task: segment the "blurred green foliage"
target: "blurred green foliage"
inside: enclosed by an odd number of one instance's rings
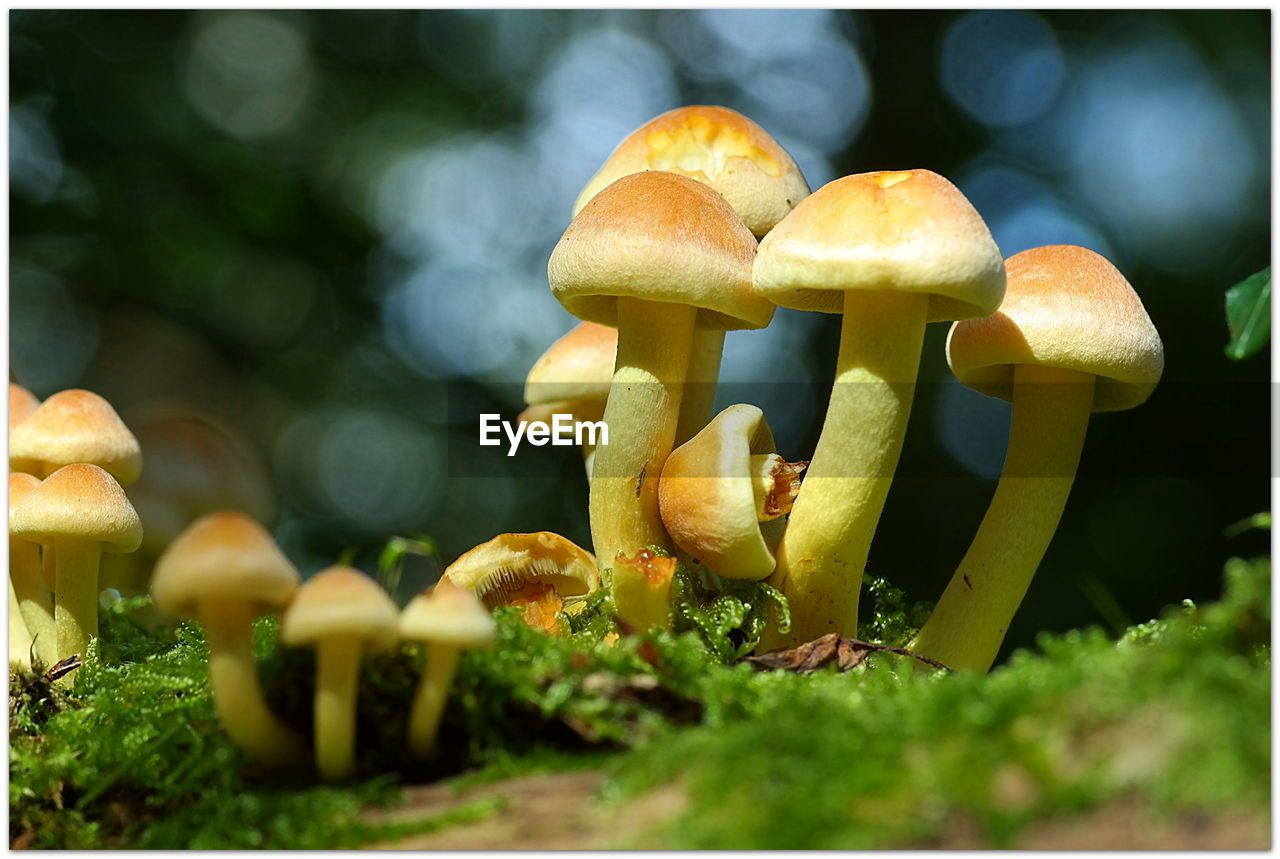
[[[1226,294],[1226,311],[1231,340],[1226,348],[1226,355],[1235,360],[1242,360],[1256,354],[1265,347],[1269,339],[1271,320],[1271,271],[1269,266],[1229,289]]]

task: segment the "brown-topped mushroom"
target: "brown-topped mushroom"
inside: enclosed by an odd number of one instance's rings
[[[519,416],[520,421],[541,421],[551,424],[556,414],[566,414],[570,421],[601,421],[608,397],[617,353],[617,332],[614,328],[590,322],[581,322],[558,340],[535,362],[527,377],[524,392],[527,407]],[[581,446],[588,478],[597,445],[588,441]]]

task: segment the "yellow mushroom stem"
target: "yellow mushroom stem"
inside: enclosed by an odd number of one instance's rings
[[[31,657],[33,646],[33,638],[21,615],[19,604],[11,580],[9,590],[8,656],[10,666],[25,670],[32,668]]]
[[[1003,471],[991,503],[968,550],[912,648],[957,670],[987,671],[997,655],[1011,621],[1022,600],[1056,530],[1076,473],[1094,398],[1095,375],[1034,365],[1019,365],[1015,367],[1011,430]]]
[[[334,636],[316,640],[316,682],[314,704],[314,742],[316,766],[322,777],[330,781],[337,781],[350,776],[354,769],[357,696],[362,642],[357,636]]]
[[[646,548],[636,552],[633,557],[618,557],[614,572],[614,586],[613,595],[615,604],[619,604],[625,599],[631,606],[643,608],[642,612],[622,616],[624,620],[642,632],[653,627],[667,627],[670,619],[669,597],[672,579],[678,563],[677,558],[658,555]],[[619,579],[619,571],[626,573]]]
[[[55,606],[56,648],[58,660],[78,654],[84,656],[90,639],[98,635],[98,571],[102,548],[99,542],[62,538],[56,538],[46,546],[54,551],[56,559]],[[63,678],[69,685],[74,675],[70,673]]]
[[[57,643],[56,624],[52,599],[45,585],[41,569],[40,548],[37,543],[11,536],[9,542],[10,591],[13,596],[11,608],[16,606],[16,614],[11,611],[10,624],[22,627],[28,639],[34,639],[37,658],[48,668],[56,662]]]
[[[451,685],[456,672],[459,650],[457,646],[439,642],[432,642],[427,645],[426,664],[412,705],[408,728],[408,740],[411,753],[420,758],[430,758],[436,753],[438,732]]]
[[[848,637],[856,635],[861,580],[872,539],[897,466],[914,393],[929,300],[926,294],[850,290],[845,292],[837,371],[823,428],[806,476],[777,550],[777,567],[769,580],[789,598],[793,622],[790,633],[784,635],[772,626],[760,644],[760,652],[801,644],[832,632]]]
[[[752,481],[753,495],[756,507],[757,519],[762,522],[771,521],[791,512],[800,489],[799,476],[809,464],[805,461],[789,463],[775,453],[749,456],[749,470]]]
[[[643,598],[647,591],[618,587],[636,573],[631,567],[615,563],[619,554],[630,555],[649,546],[672,548],[659,516],[657,487],[662,468],[674,444],[684,379],[689,367],[690,346],[696,311],[690,306],[619,297],[617,303],[619,341],[616,365],[604,417],[609,429],[609,443],[598,448],[593,463],[590,496],[590,519],[593,541],[600,569],[613,568],[616,604],[620,615],[632,624],[667,612],[665,604],[660,607],[632,602],[635,597]]]
[[[722,358],[725,333],[724,329],[711,329],[695,323],[686,381],[682,397],[674,444],[678,447],[701,431],[713,419],[716,392]]]
[[[270,711],[259,684],[252,640],[253,606],[242,602],[206,601],[200,604],[198,613],[210,651],[210,680],[216,709],[225,729],[233,742],[252,757],[267,764],[289,764],[301,759],[303,747],[298,737]]]

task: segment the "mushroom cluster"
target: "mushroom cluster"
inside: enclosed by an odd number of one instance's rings
[[[594,396],[608,388],[603,410],[610,442],[591,453],[589,515],[594,556],[622,621],[640,629],[670,624],[668,559],[673,551],[724,578],[766,580],[789,600],[792,624],[768,628],[759,649],[790,647],[830,633],[855,636],[861,579],[905,439],[928,322],[954,322],[947,355],[961,382],[1014,402],[1014,428],[1006,470],[987,519],[917,645],[926,654],[959,667],[986,670],[1056,526],[1079,455],[1087,412],[1136,406],[1156,385],[1162,366],[1161,342],[1135,293],[1108,262],[1081,247],[1039,248],[1005,261],[981,215],[949,180],[925,168],[870,172],[840,177],[812,193],[790,156],[758,125],[725,107],[691,106],[664,113],[626,137],[583,190],[547,266],[551,290],[569,312],[590,324],[617,328],[616,355],[607,386],[603,366],[591,377]],[[808,462],[791,464],[777,455],[762,411],[734,404],[711,419],[724,332],[768,326],[775,306],[841,315],[836,373],[821,434]],[[582,335],[576,330],[555,346],[529,376],[531,384],[582,378],[554,368],[549,356]]]

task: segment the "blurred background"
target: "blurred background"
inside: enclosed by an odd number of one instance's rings
[[[502,531],[554,530],[589,546],[583,466],[575,449],[525,446],[515,458],[477,444],[478,412],[518,413],[524,376],[540,352],[575,323],[548,291],[544,267],[579,191],[625,134],[659,113],[684,104],[719,103],[751,116],[792,153],[814,189],[848,172],[925,167],[952,178],[984,216],[1005,256],[1040,244],[1079,243],[1110,257],[1137,288],[1166,344],[1164,382],[1143,408],[1093,418],[1080,475],[1058,534],[1005,646],[1029,644],[1037,630],[1142,622],[1173,601],[1216,597],[1226,556],[1266,552],[1266,533],[1223,534],[1234,522],[1269,507],[1270,422],[1267,353],[1237,364],[1224,357],[1223,290],[1270,263],[1270,13],[689,11],[632,12],[185,12],[11,11],[10,16],[10,376],[42,398],[73,385],[104,394],[134,429],[190,419],[215,428],[231,466],[262,476],[270,491],[245,490],[305,575],[351,551],[367,571],[390,535],[432,535],[444,562]],[[945,324],[929,329],[910,433],[869,566],[922,599],[936,599],[977,526],[1001,466],[1009,407],[954,383],[944,360]],[[834,370],[839,318],[780,310],[769,329],[727,335],[720,403],[753,402],[765,409],[785,457],[808,458]],[[408,582],[415,587],[439,570],[423,562]]]

